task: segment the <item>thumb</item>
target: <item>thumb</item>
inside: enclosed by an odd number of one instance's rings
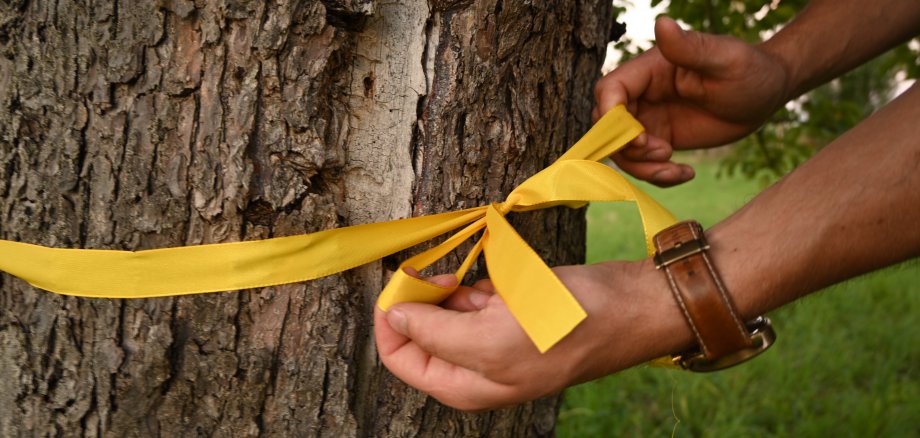
[[[510,332],[514,337],[526,336],[509,312],[492,312],[488,315],[482,312],[459,312],[433,305],[417,303],[401,303],[391,307],[385,316],[388,324],[394,331],[407,338],[413,344],[429,355],[434,356],[460,366],[473,369],[477,366],[478,355],[473,353],[483,350],[485,344],[493,345],[500,344]]]
[[[456,286],[458,282],[457,276],[453,274],[442,274],[422,279],[425,281],[442,287],[449,288]],[[415,268],[406,266],[403,271],[410,276],[421,279],[419,272]]]
[[[727,67],[730,61],[726,47],[726,37],[698,32],[683,30],[677,22],[668,17],[660,17],[655,23],[655,31],[657,47],[666,59],[677,66],[706,73],[711,73]]]

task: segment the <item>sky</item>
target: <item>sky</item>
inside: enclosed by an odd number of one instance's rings
[[[644,48],[651,47],[651,42],[654,38],[654,21],[656,16],[662,13],[668,2],[663,2],[653,9],[650,5],[650,0],[620,0],[613,3],[618,4],[622,4],[626,6],[626,11],[623,15],[623,19],[627,24],[627,36],[636,41],[644,42]]]
[[[651,48],[654,37],[654,23],[655,19],[664,9],[668,2],[664,1],[653,9],[650,4],[650,0],[614,0],[614,4],[625,6],[626,10],[622,17],[618,17],[618,21],[622,21],[626,23],[626,33],[625,37],[634,42],[636,47],[643,49]],[[613,69],[619,59],[620,55],[613,47],[613,44],[609,44],[607,50],[607,57],[603,69],[605,73]]]

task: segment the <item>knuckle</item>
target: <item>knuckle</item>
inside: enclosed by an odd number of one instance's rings
[[[705,89],[703,85],[701,76],[696,72],[684,69],[678,69],[675,82],[675,89],[679,95],[685,98],[696,99],[701,99],[705,97]]]
[[[508,364],[502,364],[500,359],[495,354],[484,354],[479,365],[479,371],[487,378],[494,381],[506,366]]]
[[[477,371],[481,373],[484,377],[492,381],[507,385],[514,385],[518,383],[522,375],[519,362],[510,354],[504,352],[500,352],[496,349],[492,349],[483,353]]]
[[[701,32],[692,31],[688,32],[690,38],[690,43],[700,50],[709,48],[709,39],[707,39],[705,34]]]
[[[437,357],[442,357],[442,352],[439,344],[435,341],[433,337],[426,335],[421,335],[412,337],[413,341],[423,350],[432,356]]]

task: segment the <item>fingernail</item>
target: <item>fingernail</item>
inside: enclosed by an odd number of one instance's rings
[[[486,293],[477,291],[470,292],[469,298],[470,302],[478,309],[482,309],[486,307],[491,295]]]
[[[408,322],[407,317],[404,312],[394,308],[390,310],[387,314],[387,320],[391,327],[397,332],[403,335],[408,335]]]
[[[670,158],[670,153],[667,149],[663,149],[655,149],[648,152],[645,156],[645,160],[652,161],[664,161]]]
[[[403,270],[406,274],[412,277],[416,277],[416,279],[419,275],[418,271],[415,268],[411,267],[404,267]]]
[[[454,286],[458,283],[455,274],[443,274],[428,279],[430,282],[446,288]]]
[[[674,178],[674,173],[673,169],[669,168],[667,169],[663,169],[657,172],[652,175],[651,180],[657,182],[666,182]]]
[[[640,146],[644,146],[647,144],[648,138],[648,134],[644,132],[641,132],[633,142],[634,144]]]

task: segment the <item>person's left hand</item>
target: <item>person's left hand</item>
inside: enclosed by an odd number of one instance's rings
[[[588,317],[566,337],[544,354],[540,353],[516,321],[488,280],[481,280],[472,287],[462,286],[440,306],[416,303],[395,304],[387,313],[375,308],[375,333],[379,355],[384,364],[395,376],[452,407],[469,411],[500,408],[545,396],[573,384],[593,379],[677,350],[691,343],[691,336],[662,276],[646,260],[641,262],[609,262],[601,264],[557,267],[554,271],[588,313]],[[457,280],[451,275],[428,278],[432,282],[451,286]]]

